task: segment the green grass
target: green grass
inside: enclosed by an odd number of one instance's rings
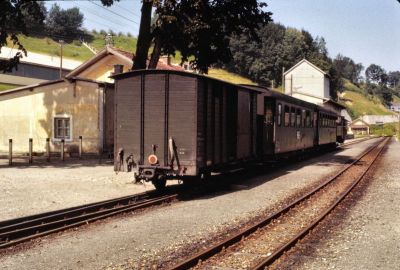
[[[60,47],[59,43],[54,40],[50,38],[30,37],[23,35],[18,35],[19,40],[26,50],[37,53],[40,53],[55,56],[60,56]],[[81,61],[86,61],[94,55],[89,49],[82,45],[80,41],[76,40],[71,42],[67,43],[63,46],[63,57],[71,59]],[[131,52],[134,52],[136,48],[136,43],[137,39],[133,37],[121,36],[117,36],[113,38],[115,47]],[[105,48],[105,42],[102,34],[93,34],[93,40],[89,44],[97,50],[100,51]],[[7,46],[12,47],[12,43],[8,40]]]
[[[246,78],[236,74],[220,69],[209,69],[207,76],[218,79],[226,81],[231,83],[238,84],[246,84],[257,85],[249,79]]]
[[[113,46],[120,49],[133,53],[135,52],[137,43],[137,39],[133,37],[121,36],[114,36],[113,39],[114,44]],[[99,34],[90,34],[93,36],[93,40],[89,44],[97,50],[100,51],[104,49],[105,47],[105,41],[103,35]]]
[[[60,56],[60,45],[55,41],[49,38],[44,38],[30,37],[23,35],[18,35],[19,40],[26,50],[32,52],[45,54],[53,56]],[[80,61],[84,61],[88,59],[94,55],[90,50],[85,47],[78,41],[75,41],[70,43],[66,43],[63,47],[63,57],[67,58]],[[11,42],[8,42],[8,46],[12,47]]]
[[[353,119],[357,118],[363,115],[389,115],[394,114],[382,104],[379,98],[369,95],[365,95],[362,89],[351,83],[346,80],[344,85],[345,89],[341,96],[341,103],[345,105],[349,113]]]
[[[370,125],[370,133],[375,135],[382,136],[393,136],[397,134],[398,134],[398,130],[399,124],[397,123],[387,123],[383,125]]]
[[[0,83],[0,91],[3,91],[19,87],[19,85],[15,85],[9,84]]]

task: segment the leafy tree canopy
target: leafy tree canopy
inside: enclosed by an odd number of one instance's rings
[[[12,0],[4,1],[0,1],[0,49],[7,44],[7,37],[9,36],[13,45],[23,52],[26,56],[26,51],[18,40],[17,33],[22,33],[27,34],[28,26],[33,23],[38,24],[42,24],[45,17],[41,6],[37,1],[21,0]],[[23,54],[19,52],[9,60],[0,60],[0,71],[8,72],[18,65],[19,61]]]
[[[192,66],[202,72],[207,72],[209,66],[218,61],[227,62],[232,59],[229,43],[229,37],[234,34],[241,34],[246,33],[254,38],[258,38],[256,30],[261,25],[267,24],[271,19],[271,13],[263,10],[267,5],[256,0],[142,0],[142,13],[136,52],[133,69],[155,68],[161,54],[174,54],[176,50],[181,52],[182,61],[187,61],[190,57]],[[153,6],[157,15],[155,24],[151,28],[151,13]],[[151,43],[154,48],[148,66],[146,62]],[[112,5],[114,0],[102,0],[103,5]]]
[[[73,39],[79,36],[82,32],[81,28],[83,23],[83,15],[77,7],[64,10],[60,8],[57,4],[54,4],[50,10],[46,19],[46,29],[49,35],[57,37],[58,36],[63,36],[67,39]]]
[[[357,83],[360,81],[361,77],[361,72],[364,68],[362,64],[360,63],[355,63],[351,58],[338,54],[334,60],[333,61],[333,65],[337,72],[340,77],[345,78],[352,82],[353,83]]]
[[[388,79],[386,71],[381,67],[380,66],[375,64],[372,64],[366,69],[365,74],[367,83],[374,83],[382,86],[385,85],[386,85]]]

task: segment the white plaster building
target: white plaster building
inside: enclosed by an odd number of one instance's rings
[[[289,95],[302,100],[322,106],[343,116],[348,120],[348,114],[345,110],[344,106],[332,100],[330,94],[330,79],[328,74],[307,60],[303,59],[287,71],[284,74],[284,84],[285,94]]]

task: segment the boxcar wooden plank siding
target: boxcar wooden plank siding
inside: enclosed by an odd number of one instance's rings
[[[158,145],[156,153],[161,165],[170,165],[170,160],[168,145],[168,139],[173,138],[176,145],[180,164],[186,168],[186,175],[197,175],[201,173],[217,169],[236,159],[248,160],[255,157],[256,147],[255,133],[250,129],[255,128],[256,110],[255,94],[253,90],[190,73],[148,70],[131,72],[114,76],[116,83],[115,101],[116,115],[116,124],[115,149],[124,148],[127,154],[132,151],[136,160],[142,161],[144,165],[148,165],[147,157],[152,153],[152,144]],[[240,121],[236,120],[240,114]],[[128,108],[130,105],[137,108]]]
[[[144,123],[143,121],[144,129],[144,159],[153,153],[152,145],[157,145],[156,153],[159,159],[160,164],[165,165],[167,161],[164,161],[164,143],[167,138],[165,138],[165,75],[163,74],[146,75],[144,82],[145,83],[144,90]]]
[[[197,141],[197,131],[196,114],[197,106],[196,101],[197,99],[196,88],[197,81],[195,77],[189,77],[171,74],[169,78],[169,124],[168,131],[170,135],[174,140],[177,147],[178,154],[181,165],[187,167],[187,174],[196,174],[196,157],[197,153],[196,149]]]
[[[124,148],[125,153],[128,154],[133,153],[136,162],[140,157],[140,144],[131,142],[136,141],[140,141],[140,88],[141,84],[140,77],[135,77],[133,78],[128,78],[120,80],[116,82],[115,97],[115,137],[114,149],[115,165],[117,166],[119,148]]]

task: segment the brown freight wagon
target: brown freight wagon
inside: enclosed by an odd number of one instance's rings
[[[248,87],[233,84],[192,73],[162,70],[141,70],[114,75],[115,83],[115,135],[114,140],[115,158],[115,166],[118,167],[118,152],[122,150],[126,156],[132,154],[137,166],[136,178],[151,181],[158,188],[163,188],[167,179],[178,178],[203,177],[214,171],[219,171],[233,164],[250,161],[256,159],[256,138],[257,90]]]

